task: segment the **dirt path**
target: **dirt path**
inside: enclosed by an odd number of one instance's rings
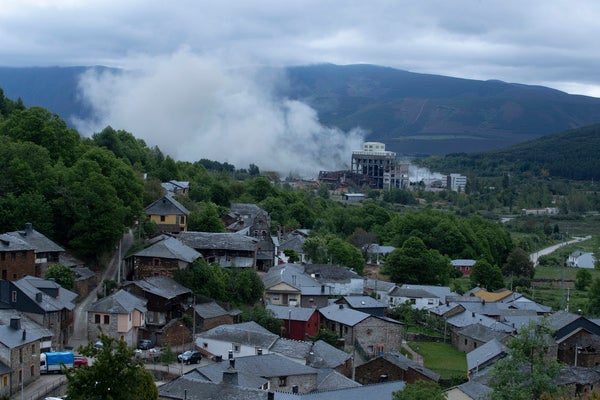
[[[101,287],[103,280],[117,280],[117,269],[120,263],[120,257],[127,253],[133,242],[133,235],[130,229],[121,239],[121,252],[117,248],[110,260],[107,267],[98,278],[98,287],[90,291],[87,297],[78,303],[74,311],[74,320],[73,324],[74,330],[68,345],[75,350],[88,343],[87,332],[87,315],[86,310],[97,298],[97,290]]]
[[[409,346],[405,340],[402,341],[402,345],[401,347],[407,351],[412,357],[412,361],[424,367],[424,363],[423,358],[421,355],[417,353]]]

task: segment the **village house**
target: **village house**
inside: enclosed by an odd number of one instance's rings
[[[493,338],[481,346],[471,351],[466,354],[468,375],[471,376],[493,365],[498,360],[506,356],[507,352],[506,346],[501,342],[494,338]]]
[[[8,232],[7,234],[22,240],[34,248],[36,272],[32,275],[40,277],[44,276],[48,266],[59,263],[60,256],[65,253],[64,249],[41,233],[33,229],[32,223],[26,223],[24,230],[20,231]]]
[[[171,195],[166,195],[145,207],[144,211],[148,217],[152,222],[156,223],[160,232],[171,233],[176,234],[182,232],[187,231],[187,227],[189,211]]]
[[[122,289],[115,293],[101,299],[90,306],[87,310],[87,339],[90,341],[95,341],[101,332],[110,337],[117,340],[123,340],[131,347],[137,347],[139,330],[145,326],[146,300],[138,297]]]
[[[27,276],[14,282],[0,281],[0,303],[7,307],[21,312],[39,325],[52,332],[52,348],[59,350],[63,349],[68,343],[73,331],[73,311],[75,307],[74,301],[78,294],[61,287],[56,281]]]
[[[363,312],[371,315],[383,317],[386,315],[387,305],[375,299],[370,296],[361,296],[357,295],[355,296],[345,296],[335,301],[335,304],[344,304],[355,310]]]
[[[226,325],[221,325],[195,335],[195,345],[203,354],[216,359],[225,359],[229,357],[230,351],[232,356],[237,358],[251,355],[264,354],[268,354],[271,347],[279,336],[267,330],[255,322],[251,321],[245,323]]]
[[[343,349],[349,351],[356,348],[361,358],[366,361],[374,356],[380,355],[387,351],[396,350],[400,348],[402,335],[402,324],[395,320],[389,318],[373,316],[369,314],[354,310],[343,304],[335,304],[320,309],[322,323],[326,328],[335,333],[340,337],[340,344]],[[358,364],[357,360],[354,362]]]
[[[216,263],[223,267],[251,268],[256,269],[257,265],[258,239],[237,233],[186,232],[181,232],[178,237],[184,244],[202,254],[205,261],[209,263]]]
[[[329,287],[331,295],[337,296],[360,295],[364,294],[364,278],[349,268],[343,266],[330,264],[307,264],[303,265],[304,273],[315,279],[322,285]]]
[[[281,321],[281,336],[285,338],[304,341],[317,335],[320,325],[320,315],[315,308],[292,307],[269,304],[265,308],[273,312],[274,316]]]
[[[278,255],[279,263],[286,263],[290,262],[287,256],[284,254],[286,250],[292,250],[298,255],[299,259],[297,262],[303,264],[307,262],[306,254],[304,253],[303,246],[309,234],[309,230],[297,229],[290,232],[281,235],[279,242],[279,251]]]
[[[496,331],[479,323],[473,324],[452,332],[451,337],[451,344],[460,351],[467,353],[477,348],[494,339],[498,340],[501,343],[506,344],[512,337],[509,333]]]
[[[22,385],[26,385],[39,378],[40,372],[40,363],[39,359],[40,351],[40,342],[42,338],[39,332],[34,331],[30,332],[22,328],[20,317],[12,317],[9,325],[0,325],[0,362],[5,366],[0,388],[4,394],[11,395],[16,394]]]
[[[265,289],[264,302],[268,304],[294,307],[299,306],[307,308],[318,308],[327,306],[329,304],[328,300],[331,293],[330,287],[317,281],[317,279],[305,273],[303,266],[298,264],[285,264],[272,268],[262,279]]]
[[[193,306],[195,317],[195,326],[196,332],[201,332],[206,331],[218,326],[223,325],[235,324],[240,323],[241,311],[236,309],[234,310],[228,311],[214,301],[210,301],[208,302],[198,303]],[[189,314],[191,312],[185,311]]]
[[[162,276],[173,277],[174,272],[178,270],[184,270],[198,258],[202,258],[202,254],[173,237],[165,235],[161,235],[149,240],[147,247],[129,256],[125,259],[125,266],[126,270],[124,275],[131,279],[136,280],[156,276]]]
[[[570,254],[567,259],[566,264],[568,267],[581,268],[594,269],[597,261],[594,255],[594,253],[590,252],[575,251]]]
[[[474,265],[476,264],[476,260],[470,259],[454,259],[456,260],[451,260],[451,264],[453,268],[459,270],[463,275],[464,276],[470,276],[471,273]]]
[[[159,328],[163,326],[172,319],[181,317],[183,312],[182,305],[187,304],[191,307],[192,303],[192,291],[169,277],[165,276],[152,276],[144,279],[124,283],[123,288],[132,294],[138,297],[146,300],[145,328],[150,330],[149,334],[151,335],[152,328]]]
[[[490,387],[478,382],[472,381],[468,381],[464,383],[453,387],[448,389],[444,392],[447,400],[484,400],[488,399],[491,392],[493,391]]]
[[[590,367],[600,365],[600,326],[588,319],[580,315],[571,313],[564,311],[558,311],[548,317],[549,328],[553,331],[557,346],[557,359],[561,362],[570,365],[577,366]]]
[[[5,281],[15,281],[26,276],[35,276],[36,272],[35,259],[35,248],[23,240],[7,234],[0,234],[0,263],[1,279]]]
[[[364,385],[377,383],[383,381],[403,381],[409,384],[415,383],[418,380],[423,380],[435,382],[439,381],[440,375],[422,366],[406,357],[397,351],[386,352],[379,356],[375,357],[356,368],[356,381]]]
[[[230,212],[223,217],[224,222],[228,231],[242,234],[257,239],[256,266],[259,271],[267,271],[275,264],[275,244],[273,239],[270,234],[271,225],[270,216],[265,210],[254,204],[239,203],[235,203],[230,205]]]
[[[183,181],[169,180],[171,181],[161,183],[162,188],[168,193],[174,195],[180,195],[187,196],[189,193],[190,185],[188,181]]]

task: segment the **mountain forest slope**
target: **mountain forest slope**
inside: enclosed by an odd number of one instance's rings
[[[316,109],[322,123],[347,130],[360,126],[367,134],[366,140],[385,142],[388,149],[403,155],[442,155],[458,152],[476,152],[501,148],[554,133],[600,122],[600,99],[569,94],[549,88],[496,81],[482,81],[416,73],[372,65],[340,65],[323,64],[285,68],[283,75],[281,69],[265,68],[262,72],[265,81],[274,76],[287,76],[276,87],[275,96],[300,100]],[[72,117],[90,118],[91,110],[78,94],[77,85],[78,77],[87,67],[48,67],[44,68],[0,68],[0,86],[9,98],[21,98],[26,106],[41,106],[60,115],[68,122]]]

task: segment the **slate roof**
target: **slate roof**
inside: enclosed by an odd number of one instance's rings
[[[262,378],[269,378],[281,376],[289,376],[313,374],[318,374],[316,369],[288,359],[278,354],[270,353],[270,354],[239,357],[235,359],[235,368],[239,373],[250,374]],[[225,361],[202,366],[195,369],[200,373],[208,377],[214,382],[218,383],[222,381],[222,372],[229,368],[229,363]]]
[[[76,281],[85,280],[95,276],[95,274],[92,270],[87,267],[75,267],[71,270],[75,273],[76,279],[75,277]]]
[[[14,329],[8,325],[0,325],[0,344],[1,344],[10,349],[18,348],[24,345],[38,341],[49,336],[43,334],[43,332],[36,330],[30,332],[25,329],[26,335],[23,341],[23,335],[24,329]]]
[[[295,394],[284,392],[275,392],[275,400],[358,400],[373,399],[371,400],[392,399],[393,393],[404,389],[405,385],[405,381],[390,381],[392,382],[381,383],[350,388],[326,391],[320,391],[302,394]]]
[[[303,246],[306,240],[306,237],[300,234],[289,235],[280,241],[280,249],[283,250],[290,249],[295,251],[300,254],[304,253]]]
[[[179,215],[183,214],[185,215],[189,215],[189,210],[170,195],[166,195],[150,204],[143,209],[147,214],[158,215]]]
[[[7,365],[1,361],[0,362],[0,376],[3,375],[8,374],[12,372],[12,369]]]
[[[385,360],[397,366],[406,372],[410,369],[414,370],[436,382],[438,382],[441,376],[435,372],[430,370],[419,364],[413,361],[402,354],[394,351],[395,352],[385,352],[381,357]]]
[[[304,272],[310,275],[315,274],[318,282],[348,282],[352,279],[363,279],[362,277],[347,267],[330,264],[306,264],[304,267]]]
[[[496,339],[492,339],[492,340],[466,354],[467,366],[469,371],[475,370],[483,366],[490,360],[506,352],[506,347]]]
[[[597,366],[594,368],[584,367],[566,366],[560,370],[558,376],[552,381],[557,385],[586,385],[590,384],[595,386],[595,383],[600,382],[600,371]]]
[[[518,331],[523,327],[529,325],[533,320],[535,323],[539,323],[543,317],[538,315],[528,315],[524,316],[516,315],[507,315],[503,317],[505,323],[513,327]]]
[[[191,294],[191,290],[175,281],[173,278],[166,276],[152,276],[139,280],[128,282],[126,286],[135,285],[145,292],[170,300],[182,295]]]
[[[552,314],[548,318],[549,328],[556,331],[568,325],[578,319],[583,317],[579,316],[581,315],[571,313],[564,311],[558,311]]]
[[[277,305],[272,305],[270,304],[265,307],[269,310],[273,311],[277,319],[286,320],[303,321],[307,322],[316,311],[316,308],[296,307],[283,306]]]
[[[214,301],[204,303],[196,304],[195,309],[197,315],[204,319],[208,319],[230,314],[229,312],[220,306]]]
[[[189,182],[187,181],[181,181],[171,180],[167,182],[162,182],[161,185],[166,191],[174,193],[178,190],[185,189],[189,189]]]
[[[489,317],[469,311],[465,311],[450,317],[446,320],[450,325],[461,328],[472,324],[479,323],[494,330],[510,333],[515,330],[513,327]]]
[[[391,297],[395,297],[418,298],[437,298],[439,297],[427,291],[420,289],[404,288],[396,286],[387,294]]]
[[[327,286],[320,283],[315,279],[304,273],[304,270],[300,264],[283,264],[282,265],[271,268],[266,275],[263,276],[262,279],[264,286],[267,290],[280,283],[284,282],[293,287],[301,291],[302,294],[309,295],[316,295],[321,294],[326,296],[330,294],[330,288]]]
[[[163,240],[158,241],[143,249],[133,254],[133,256],[172,259],[184,261],[190,263],[197,259],[202,257],[202,254],[175,238],[163,235]]]
[[[326,319],[340,323],[344,325],[350,326],[354,326],[372,315],[356,310],[350,308],[344,305],[339,305],[335,304],[319,309],[319,311]]]
[[[279,337],[278,335],[272,333],[255,322],[253,321],[237,324],[227,324],[221,325],[196,335],[198,341],[203,338],[219,340],[219,341],[240,343],[244,345],[257,346],[267,349],[269,349],[271,346]]]
[[[256,251],[258,244],[258,239],[237,233],[225,233],[197,232],[188,231],[178,233],[178,239],[188,246],[199,251],[206,250],[231,250]]]
[[[317,391],[336,390],[344,388],[349,388],[362,386],[361,384],[348,378],[335,370],[327,368],[318,370],[317,379]]]
[[[229,363],[227,360],[222,362],[216,363],[219,365],[210,364],[203,367],[199,367],[191,371],[185,375],[188,379],[201,382],[210,382],[214,384],[222,384],[223,372],[227,370],[231,370],[229,367]],[[241,370],[238,368],[233,369],[237,372],[238,386],[243,387],[256,389],[268,384],[268,379],[257,375],[251,370]]]
[[[386,254],[390,253],[396,249],[395,247],[391,246],[387,246],[375,244],[370,244],[372,245],[368,245],[364,246],[367,248],[367,253],[372,254]]]
[[[35,250],[33,246],[21,239],[8,234],[0,234],[0,252],[28,251]]]
[[[122,289],[115,293],[99,300],[90,306],[87,310],[89,312],[100,312],[114,314],[128,314],[136,309],[142,312],[147,312],[146,306],[146,300],[140,298]]]
[[[348,304],[348,305],[354,309],[369,308],[387,308],[387,305],[369,296],[344,296],[343,298]]]
[[[457,295],[457,293],[451,291],[449,287],[444,286],[426,285],[407,284],[403,284],[400,288],[407,289],[420,289],[430,293],[441,300],[441,301],[445,301],[446,297],[453,296]]]
[[[46,312],[52,312],[64,310],[73,310],[75,307],[74,301],[78,295],[70,290],[64,288],[54,281],[31,276],[27,276],[12,283],[19,288],[21,292],[33,301],[42,309]],[[57,297],[50,296],[43,290],[47,288],[59,291]],[[40,292],[42,295],[42,301],[38,302],[35,296]]]
[[[53,336],[52,332],[25,315],[16,311],[15,309],[0,309],[0,325],[10,325],[11,317],[20,317],[20,322],[21,328],[25,329],[29,333],[39,336],[43,338],[49,338]]]
[[[494,391],[490,387],[477,382],[471,380],[464,383],[456,387],[468,396],[474,400],[482,400],[487,399],[489,394]]]
[[[189,379],[184,376],[170,381],[159,387],[159,396],[171,399],[204,400],[266,400],[268,397],[268,392],[264,390],[239,386],[240,385],[220,384],[216,384],[209,382],[201,382]]]
[[[372,279],[366,279],[364,285],[365,289],[388,292],[396,286],[396,283],[384,281]]]
[[[335,368],[345,363],[348,359],[352,358],[352,355],[341,350],[321,340],[315,341],[308,357],[307,364],[315,368]]]
[[[24,231],[18,231],[8,232],[7,234],[22,240],[30,245],[34,248],[35,253],[58,252],[64,252],[65,250],[60,246],[51,240],[41,233],[32,228],[31,224],[26,224]]]
[[[537,313],[544,313],[542,314],[550,313],[553,309],[549,306],[545,306],[524,297],[519,298],[514,300],[508,303],[510,307],[516,308],[520,310],[531,310]]]
[[[456,260],[451,260],[451,265],[454,267],[466,266],[470,266],[471,267],[475,265],[476,261],[477,260],[469,259],[454,259]]]
[[[469,325],[457,331],[457,335],[458,334],[483,342],[487,342],[493,339],[497,339],[498,341],[502,341],[511,336],[508,333],[496,331],[479,323],[474,323],[476,324]]]
[[[294,340],[283,338],[278,338],[269,349],[269,353],[275,353],[291,359],[299,359],[305,362],[312,347],[312,343],[307,341]]]

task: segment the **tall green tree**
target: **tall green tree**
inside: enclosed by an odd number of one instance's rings
[[[506,263],[503,268],[503,272],[505,276],[511,275],[525,277],[529,278],[533,278],[535,271],[533,263],[530,258],[528,253],[520,247],[515,247],[508,255]]]
[[[554,344],[551,331],[544,320],[541,324],[532,323],[520,329],[518,335],[507,344],[507,356],[495,363],[489,375],[489,385],[494,390],[491,396],[491,400],[538,400],[544,393],[551,394],[557,393],[558,387],[551,381],[557,376],[561,366],[548,349]]]
[[[442,256],[437,250],[427,248],[422,240],[418,237],[412,236],[405,241],[402,247],[391,252],[387,257],[383,272],[389,275],[390,279],[394,282],[399,283],[428,284],[433,285],[440,284],[444,285],[448,283],[451,271],[450,260],[446,257]]]
[[[147,400],[158,399],[158,391],[152,375],[134,355],[134,350],[128,347],[124,341],[114,339],[102,334],[100,338],[103,344],[103,349],[96,349],[92,343],[80,349],[81,354],[94,358],[94,362],[89,366],[82,368],[71,369],[67,371],[67,395],[69,399],[78,400]]]
[[[54,280],[65,289],[72,290],[74,286],[75,280],[75,275],[70,267],[59,264],[55,264],[48,267],[45,274],[45,278]]]
[[[589,289],[588,294],[589,300],[586,306],[586,313],[593,316],[600,316],[600,278],[595,278],[592,282]]]
[[[446,398],[441,387],[437,383],[424,380],[418,380],[414,383],[406,385],[403,390],[395,392],[393,394],[392,400],[445,400]]]
[[[470,281],[472,286],[479,286],[491,291],[499,289],[505,286],[504,279],[501,270],[496,266],[491,265],[486,259],[479,259],[475,264],[470,275]]]

